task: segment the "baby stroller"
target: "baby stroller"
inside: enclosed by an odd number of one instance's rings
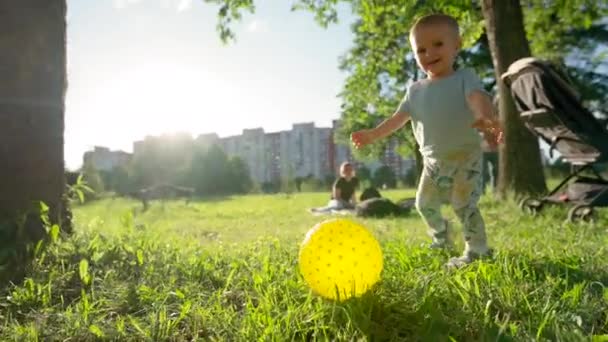
[[[539,212],[545,204],[569,204],[568,220],[572,222],[579,220],[591,220],[594,215],[594,207],[608,207],[608,180],[597,171],[597,164],[608,162],[608,130],[580,103],[578,95],[564,73],[553,65],[545,61],[530,57],[521,59],[511,64],[507,72],[502,75],[502,80],[512,93],[516,107],[525,126],[532,132],[550,145],[550,156],[553,157],[553,151],[557,150],[561,155],[563,160],[571,165],[571,173],[544,198],[527,198],[520,202],[520,208],[534,213]]]

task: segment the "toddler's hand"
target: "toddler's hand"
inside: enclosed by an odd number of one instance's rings
[[[478,119],[473,123],[472,127],[480,130],[484,136],[484,138],[488,143],[491,147],[495,147],[503,142],[503,131],[498,122],[492,120],[486,119]]]
[[[354,132],[351,135],[351,140],[356,148],[359,149],[366,145],[371,143],[374,139],[372,130],[366,129],[367,130],[362,130]]]

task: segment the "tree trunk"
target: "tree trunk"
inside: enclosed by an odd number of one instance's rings
[[[60,223],[63,211],[62,198],[65,183],[63,146],[64,120],[64,96],[66,85],[66,0],[0,0],[0,67],[2,74],[0,85],[0,223],[0,249],[17,248],[29,242],[38,240],[44,236],[45,231],[40,219],[39,202],[44,202],[49,208],[49,217],[52,223]],[[28,218],[23,225],[19,223],[23,218]]]
[[[503,196],[512,191],[515,195],[532,194],[540,194],[546,191],[545,179],[542,166],[540,150],[538,140],[523,124],[520,119],[509,90],[500,79],[501,75],[506,72],[510,64],[520,58],[530,56],[530,50],[524,29],[522,8],[518,0],[482,0],[482,8],[498,86],[500,119],[505,129],[505,142],[499,149],[499,168],[498,191]]]

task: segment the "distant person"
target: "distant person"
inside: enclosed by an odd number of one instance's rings
[[[482,187],[484,194],[489,183],[493,193],[497,187],[498,177],[498,167],[499,159],[498,150],[497,146],[493,146],[489,144],[486,140],[482,140],[482,143],[481,147],[483,152],[482,161],[482,169],[483,185]],[[498,94],[494,98],[494,107],[497,113],[498,105]]]
[[[340,167],[340,176],[334,183],[332,189],[332,194],[331,199],[337,201],[340,206],[351,209],[356,206],[356,191],[359,185],[359,181],[355,174],[352,164],[348,162],[343,162]]]
[[[335,181],[332,187],[331,198],[327,206],[323,207],[309,209],[313,213],[329,213],[333,210],[355,209],[357,203],[356,192],[359,186],[359,181],[355,174],[354,166],[348,162],[343,162],[340,167],[339,176]]]
[[[426,73],[427,78],[409,84],[404,97],[392,116],[374,128],[353,132],[351,138],[355,147],[360,148],[377,140],[387,137],[411,120],[415,137],[423,157],[423,170],[416,196],[416,208],[429,228],[432,236],[431,248],[451,248],[448,223],[441,214],[441,205],[449,202],[462,224],[465,247],[462,256],[449,259],[446,267],[461,267],[477,259],[493,254],[487,243],[485,224],[478,205],[482,190],[481,163],[481,132],[489,145],[494,146],[502,141],[502,129],[494,114],[494,107],[479,78],[471,68],[454,69],[455,61],[462,44],[457,21],[451,16],[440,14],[431,14],[417,20],[410,31],[409,39],[419,67]]]

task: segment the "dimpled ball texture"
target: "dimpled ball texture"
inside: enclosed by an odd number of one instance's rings
[[[300,272],[306,282],[316,294],[329,299],[341,301],[354,297],[359,297],[370,289],[373,285],[379,281],[383,265],[382,251],[378,242],[366,228],[354,222],[344,219],[333,219],[319,223],[308,232],[300,247],[299,260]]]

